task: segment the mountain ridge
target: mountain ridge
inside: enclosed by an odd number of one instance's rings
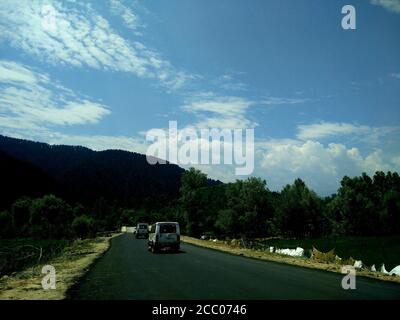
[[[139,153],[113,149],[97,151],[81,146],[55,145],[0,135],[0,153],[36,167],[55,181],[57,186],[53,192],[69,201],[80,202],[89,204],[98,199],[103,198],[111,202],[116,201],[127,207],[153,206],[170,201],[175,201],[179,198],[180,179],[185,170],[177,165],[168,163],[151,165],[147,162],[145,155]],[[219,181],[209,180],[211,184],[219,184]],[[23,184],[23,181],[14,182]],[[42,182],[38,181],[39,187]]]

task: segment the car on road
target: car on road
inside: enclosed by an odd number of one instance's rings
[[[148,231],[149,227],[148,223],[138,223],[136,229],[136,238],[148,238]]]
[[[157,222],[149,227],[149,232],[148,245],[148,249],[154,253],[162,249],[167,248],[174,251],[180,251],[180,227],[178,222]]]

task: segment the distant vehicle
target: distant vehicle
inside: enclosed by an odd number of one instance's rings
[[[135,233],[136,227],[128,227],[127,225],[126,229],[126,233],[130,233],[134,234]]]
[[[146,223],[138,223],[136,229],[136,238],[148,238],[148,231],[149,225]]]
[[[152,251],[153,253],[165,248],[168,248],[174,251],[179,251],[180,247],[180,228],[178,222],[158,222],[150,226],[149,233],[148,245],[148,249]]]

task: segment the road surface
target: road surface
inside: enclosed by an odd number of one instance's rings
[[[344,290],[341,286],[342,275],[334,273],[263,261],[233,255],[186,244],[182,244],[180,253],[163,253],[153,254],[147,251],[147,240],[136,240],[132,234],[124,234],[113,239],[111,247],[103,257],[99,259],[77,287],[70,291],[70,298],[75,299],[211,299],[349,299],[400,299],[400,285],[361,277],[357,277],[357,290]]]

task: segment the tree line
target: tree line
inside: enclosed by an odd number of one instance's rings
[[[144,209],[121,208],[117,201],[110,202],[104,198],[99,198],[90,206],[84,205],[78,202],[71,204],[59,197],[51,194],[36,198],[32,198],[24,196],[16,200],[9,209],[0,212],[0,238],[22,238],[45,239],[62,239],[85,238],[93,237],[100,232],[116,231],[123,225],[128,225],[133,226],[142,221],[154,221],[163,219],[162,214]]]
[[[376,172],[372,178],[365,173],[360,176],[351,178],[346,176],[342,179],[337,193],[329,197],[320,197],[300,179],[296,179],[293,184],[287,185],[279,192],[272,192],[268,188],[265,180],[253,177],[231,183],[214,186],[206,186],[206,175],[193,168],[183,174],[180,192],[179,205],[177,209],[181,214],[179,218],[188,234],[197,237],[207,232],[211,235],[230,237],[263,237],[278,236],[300,238],[309,238],[325,236],[338,236],[342,235],[363,236],[400,235],[400,178],[398,173],[386,172]]]
[[[77,202],[68,202],[52,194],[36,198],[20,197],[6,210],[0,212],[0,238],[25,237],[55,239],[93,237],[97,232],[115,230],[124,225],[135,225],[139,222],[153,222],[163,220],[171,220],[180,222],[182,231],[188,235],[198,237],[202,235],[230,238],[244,237],[249,238],[278,236],[294,238],[307,238],[348,235],[363,236],[400,235],[400,178],[398,173],[386,172],[376,172],[372,178],[366,174],[352,178],[344,177],[336,194],[329,197],[320,197],[300,179],[296,179],[292,184],[286,186],[279,192],[270,191],[265,180],[253,177],[226,184],[210,184],[205,174],[198,170],[192,168],[182,174],[178,198],[166,200],[158,204],[156,209],[139,206],[124,206],[116,200],[111,201],[102,197],[98,198],[90,205]]]

